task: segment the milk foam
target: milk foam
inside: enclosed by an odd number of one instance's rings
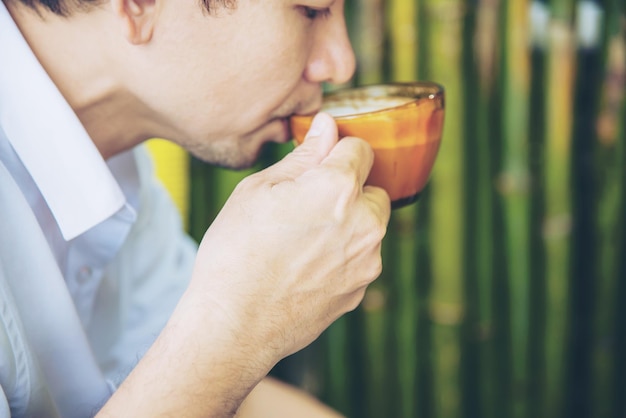
[[[326,112],[335,117],[379,111],[388,108],[399,106],[407,103],[415,99],[404,97],[379,97],[377,98],[350,99],[334,100],[324,104],[323,109]]]

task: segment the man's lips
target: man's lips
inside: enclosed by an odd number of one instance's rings
[[[280,119],[283,126],[283,136],[281,141],[279,142],[284,143],[289,141],[292,139],[292,135],[290,125],[289,119],[287,116],[286,118],[282,118]]]
[[[289,141],[293,139],[290,124],[290,118],[295,115],[298,116],[308,116],[313,115],[319,112],[321,107],[317,107],[302,111],[294,112],[286,116],[276,118],[271,122],[280,122],[282,125],[282,135],[281,135],[275,139],[275,142],[284,143]]]
[[[274,114],[268,122],[268,126],[272,126],[272,133],[276,132],[273,136],[272,142],[285,143],[293,139],[293,138],[290,126],[290,118],[295,115],[300,116],[306,116],[313,115],[321,110],[323,98],[321,91],[319,93],[309,96],[307,100],[300,101],[295,105],[284,108],[282,112]]]
[[[265,128],[266,132],[264,135],[267,141],[279,143],[284,143],[289,142],[292,138],[289,120],[289,117],[278,117],[270,120],[267,124]]]

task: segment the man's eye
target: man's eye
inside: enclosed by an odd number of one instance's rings
[[[331,12],[329,8],[318,9],[306,6],[302,6],[301,9],[302,12],[307,19],[314,20],[320,18],[326,18],[330,16]]]

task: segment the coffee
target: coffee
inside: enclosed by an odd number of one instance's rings
[[[348,89],[333,93],[325,98],[322,110],[334,117],[337,124],[339,137],[354,136],[366,140],[372,147],[374,154],[374,162],[366,184],[384,188],[389,195],[394,208],[403,206],[416,200],[427,182],[435,161],[441,139],[444,117],[444,103],[443,88],[433,83],[419,82],[417,83],[400,83]],[[291,126],[296,142],[301,143],[310,126],[313,116],[293,116],[291,120]]]
[[[368,121],[339,124],[339,136],[358,136],[368,141],[372,146],[375,158],[367,183],[373,185],[385,188],[395,206],[401,206],[416,199],[418,194],[424,187],[434,164],[440,143],[443,120],[443,112],[430,102],[426,101],[421,103],[412,103],[404,108],[399,108],[387,115],[381,114],[375,119]],[[399,101],[390,101],[389,103],[399,103]]]

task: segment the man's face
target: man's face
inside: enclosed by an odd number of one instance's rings
[[[146,48],[142,63],[144,75],[137,87],[138,93],[166,124],[172,139],[206,162],[234,168],[243,168],[253,163],[262,145],[269,141],[283,142],[290,139],[286,118],[293,113],[313,113],[321,105],[321,82],[343,83],[350,79],[354,71],[354,55],[347,36],[343,12],[344,0],[238,0],[236,10],[218,9],[215,15],[204,14],[198,0],[162,1],[152,41]]]

